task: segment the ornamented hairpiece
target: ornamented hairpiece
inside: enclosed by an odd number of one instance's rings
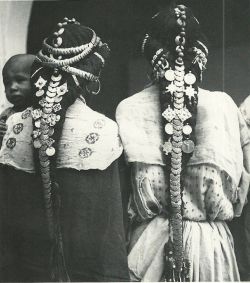
[[[62,102],[65,95],[69,95],[67,82],[63,81],[63,75],[61,71],[63,71],[71,74],[76,85],[79,86],[78,77],[84,78],[87,82],[97,85],[93,90],[89,90],[90,93],[97,94],[100,90],[100,84],[99,77],[91,73],[72,66],[83,59],[92,52],[96,47],[100,48],[104,45],[94,31],[90,29],[92,32],[92,38],[89,43],[75,47],[65,48],[61,48],[63,42],[62,35],[65,30],[65,26],[69,24],[80,24],[73,19],[64,18],[64,22],[56,24],[59,30],[53,33],[52,45],[49,44],[46,38],[43,43],[43,49],[37,54],[37,60],[41,63],[41,67],[33,73],[32,78],[37,74],[38,79],[35,83],[36,91],[35,95],[38,99],[39,107],[32,112],[34,128],[33,133],[33,146],[37,149],[39,158],[41,178],[43,187],[45,204],[48,224],[49,234],[52,240],[55,241],[55,251],[56,255],[53,263],[52,280],[62,282],[69,281],[64,259],[63,254],[62,239],[58,215],[54,210],[52,198],[55,194],[57,198],[59,194],[54,192],[59,189],[54,175],[55,166],[56,145],[57,140],[56,131],[58,131],[58,125],[62,119],[63,115],[63,106]],[[44,67],[49,67],[53,69],[52,75],[49,79],[45,79],[40,75],[39,77],[39,71]],[[104,59],[105,55],[100,54],[96,51],[94,54],[101,62],[100,66],[104,66],[105,61]],[[108,52],[108,46],[105,44],[106,48]]]
[[[109,49],[107,43],[102,43],[100,39],[92,29],[87,27],[92,33],[92,38],[89,43],[84,44],[79,46],[66,48],[59,48],[62,44],[62,35],[65,29],[63,28],[68,24],[80,24],[73,18],[71,20],[65,17],[63,22],[57,24],[59,30],[53,33],[55,37],[52,41],[54,46],[52,46],[46,41],[48,41],[47,37],[43,42],[43,49],[39,51],[36,59],[44,66],[61,69],[73,75],[79,76],[89,81],[98,81],[100,76],[96,76],[86,71],[81,70],[71,66],[71,65],[75,64],[90,54],[95,47],[105,46]],[[105,61],[102,55],[96,52],[93,54],[95,54],[104,67]],[[73,55],[74,56],[64,59],[62,59],[63,54],[67,56]]]
[[[91,29],[89,27],[89,30],[91,30],[93,34],[92,38],[90,42],[82,45],[81,46],[65,48],[56,48],[52,46],[47,43],[47,38],[44,39],[43,44],[43,48],[49,53],[55,55],[64,55],[79,54],[79,53],[84,51],[84,50],[88,49],[93,46],[96,46],[97,37],[95,32]],[[61,31],[60,35],[63,33],[64,29],[62,28],[57,32],[53,34],[58,36],[60,31]],[[60,25],[60,24],[61,23],[57,24]]]
[[[145,46],[147,42],[147,41],[149,38],[150,37],[149,34],[146,34],[144,38],[142,43],[141,50],[142,54],[144,54]]]
[[[172,70],[168,61],[170,53],[157,50],[151,62],[153,67],[153,72],[157,80],[165,81],[164,85],[166,85],[164,92],[167,98],[166,107],[162,114],[166,122],[164,129],[166,134],[167,139],[162,146],[163,151],[170,163],[170,193],[171,213],[170,222],[173,233],[173,243],[171,239],[166,245],[166,264],[165,281],[189,281],[189,262],[185,257],[183,249],[182,205],[181,173],[183,165],[183,159],[185,155],[190,155],[194,149],[194,142],[192,139],[193,126],[189,121],[192,116],[193,105],[197,105],[197,92],[193,86],[196,82],[196,76],[191,72],[185,73],[185,67],[183,59],[185,50],[186,36],[185,28],[186,26],[186,7],[182,5],[178,5],[174,10],[176,18],[176,23],[180,30],[179,34],[176,35],[175,40],[177,57],[174,62],[174,69]]]
[[[200,48],[196,47],[191,48],[191,49],[195,54],[195,56],[192,62],[192,64],[198,64],[200,71],[200,81],[202,81],[202,74],[203,72],[206,68],[207,61],[208,51],[207,47],[201,41],[197,40],[198,46],[199,44],[204,51],[204,53]]]

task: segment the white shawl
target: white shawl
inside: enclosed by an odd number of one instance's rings
[[[243,156],[242,147],[250,141],[250,137],[248,133],[246,124],[241,114],[233,100],[225,93],[221,92],[211,92],[199,88],[197,121],[195,129],[196,141],[196,146],[193,155],[189,161],[189,165],[202,164],[212,164],[225,171],[232,179],[235,185],[238,186],[243,170]],[[161,147],[163,140],[161,120],[161,113],[158,88],[154,85],[122,101],[118,106],[116,113],[116,117],[119,127],[120,134],[124,148],[126,157],[128,162],[141,162],[149,164],[155,164],[164,165],[163,157]]]
[[[115,160],[122,154],[123,149],[118,132],[118,126],[114,121],[88,107],[81,100],[77,99],[74,104],[67,109],[61,137],[58,145],[57,168],[72,168],[78,170],[82,170],[95,169],[104,170]],[[8,165],[28,173],[34,173],[35,171],[33,152],[32,134],[33,128],[31,114],[27,117],[23,118],[23,112],[13,114],[7,121],[8,130],[3,140],[2,147],[0,151],[0,164]],[[15,133],[14,128],[17,124],[23,124],[23,130],[19,133]],[[12,147],[7,145],[11,139],[14,143]]]

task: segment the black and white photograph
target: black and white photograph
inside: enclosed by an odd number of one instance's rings
[[[0,282],[225,282],[250,281],[250,30],[250,0],[7,0],[0,0],[0,265]]]

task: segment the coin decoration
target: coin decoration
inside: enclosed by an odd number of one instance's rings
[[[87,92],[94,95],[98,94],[101,88],[100,81],[101,71],[105,64],[105,60],[109,57],[110,50],[107,44],[102,42],[93,29],[82,25],[73,18],[71,19],[65,17],[62,22],[58,23],[53,33],[44,39],[41,50],[38,52],[34,65],[35,70],[31,76],[31,81],[34,95],[33,100],[33,105],[31,113],[33,122],[33,144],[35,151],[35,158],[37,162],[43,188],[45,210],[47,217],[49,235],[53,242],[52,249],[51,277],[51,281],[68,282],[69,278],[64,260],[62,238],[60,224],[60,189],[57,179],[57,164],[58,144],[62,135],[64,122],[67,118],[66,111],[78,98],[85,101],[84,96]],[[99,134],[94,131],[87,136],[85,142],[91,145],[97,142],[99,138]],[[84,159],[91,156],[92,152],[91,148],[82,148],[78,155]],[[101,121],[96,121],[96,129],[104,127],[105,122]],[[16,132],[20,131],[20,126],[15,128]],[[77,46],[75,42],[80,42]]]
[[[169,177],[170,213],[170,226],[173,236],[165,246],[165,266],[167,266],[167,272],[164,272],[165,276],[164,281],[189,281],[190,264],[184,253],[183,244],[182,188],[181,183],[181,179],[182,169],[185,167],[195,148],[194,127],[195,129],[195,118],[198,101],[198,95],[197,78],[190,67],[186,67],[184,61],[185,53],[194,54],[195,58],[191,64],[198,64],[201,71],[205,68],[206,61],[204,58],[208,52],[201,53],[199,48],[186,48],[186,7],[183,5],[177,5],[174,11],[176,19],[176,29],[178,32],[174,39],[175,49],[176,53],[172,54],[159,42],[148,33],[143,40],[142,49],[143,53],[152,51],[152,46],[156,51],[152,58],[151,62],[153,69],[152,78],[159,86],[161,92],[160,97],[160,103],[162,111],[162,115],[164,138],[162,146],[161,144],[162,151],[165,155]],[[150,49],[146,48],[150,41]],[[197,46],[202,44],[197,41]]]

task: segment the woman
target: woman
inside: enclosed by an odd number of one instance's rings
[[[0,155],[1,169],[4,173],[4,191],[7,203],[4,226],[9,249],[12,253],[11,263],[5,270],[7,281],[128,281],[127,260],[123,227],[122,206],[117,161],[123,150],[119,139],[117,123],[88,107],[89,96],[98,94],[100,90],[100,74],[110,51],[92,29],[81,25],[73,19],[65,18],[63,22],[58,23],[52,34],[46,38],[33,66],[31,81],[33,88],[33,106],[7,120],[8,128]]]
[[[117,109],[116,116],[127,160],[131,164],[133,192],[131,198],[130,210],[132,219],[128,261],[131,281],[235,281],[240,280],[233,245],[233,240],[225,221],[240,215],[249,185],[249,157],[245,154],[250,148],[246,126],[240,113],[231,98],[223,92],[212,92],[198,87],[207,61],[208,51],[198,21],[189,9],[182,5],[178,5],[159,12],[152,19],[149,31],[142,42],[142,51],[152,66],[153,85],[121,102]]]

